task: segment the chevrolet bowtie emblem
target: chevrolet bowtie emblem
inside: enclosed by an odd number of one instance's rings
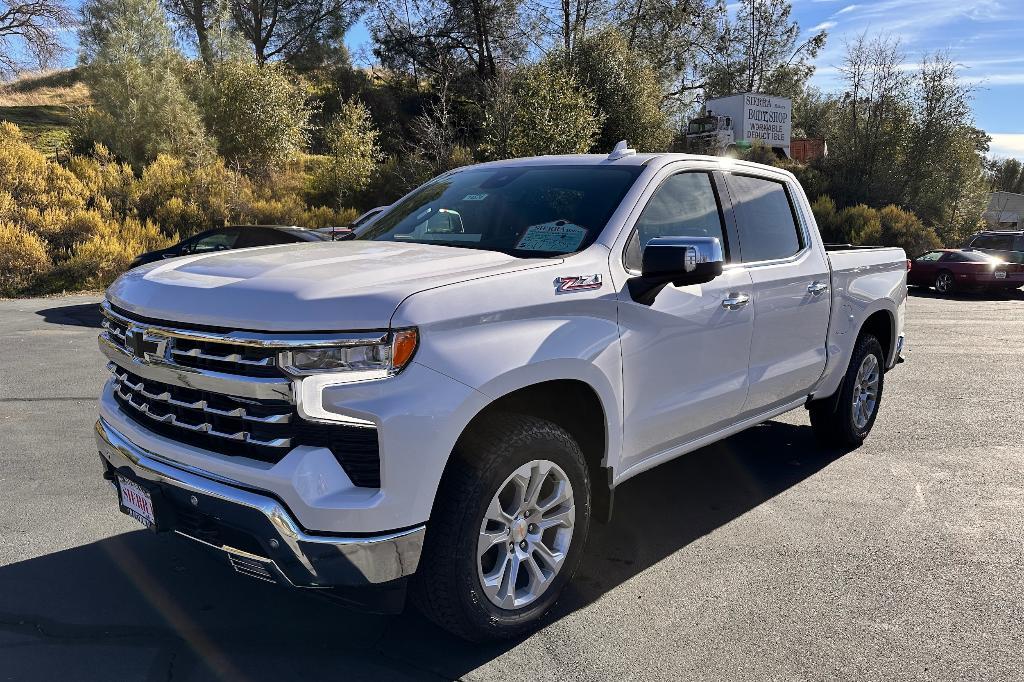
[[[125,347],[135,360],[141,362],[149,362],[155,359],[162,359],[166,348],[166,340],[146,334],[145,328],[133,324],[125,333]]]

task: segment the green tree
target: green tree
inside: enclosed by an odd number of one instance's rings
[[[912,258],[929,250],[941,247],[941,242],[933,229],[926,227],[917,215],[893,205],[888,205],[877,211],[881,230],[879,245],[901,247]]]
[[[190,160],[208,157],[210,147],[198,110],[187,94],[179,76],[184,66],[164,14],[156,0],[88,0],[82,7],[83,20],[80,35],[86,67],[84,78],[90,89],[94,104],[80,113],[77,123],[78,138],[89,148],[94,141],[101,143],[137,170],[161,153],[173,153]]]
[[[642,55],[629,47],[622,35],[614,30],[606,30],[588,37],[577,45],[573,69],[577,82],[593,94],[598,110],[605,116],[596,144],[597,148],[611,150],[615,143],[623,139],[628,140],[631,146],[641,151],[666,151],[671,142],[673,132],[662,106],[662,92],[658,75]]]
[[[993,159],[986,161],[985,168],[986,174],[993,191],[1000,191],[1014,193],[1024,193],[1024,165],[1016,158],[1004,158],[1002,159]]]
[[[841,238],[841,243],[849,243],[857,245],[873,245],[878,244],[881,238],[882,229],[877,210],[863,204],[859,204],[840,210],[836,216],[836,229]]]
[[[216,62],[211,69],[192,69],[192,88],[207,128],[216,142],[217,150],[227,163],[251,175],[263,175],[303,150],[308,141],[311,107],[305,102],[305,85],[285,66],[278,63],[260,64],[249,59],[231,58]]]
[[[499,75],[490,90],[485,112],[481,150],[487,157],[496,159],[549,154],[583,153],[590,149],[600,129],[604,117],[597,113],[594,97],[588,90],[579,86],[573,77],[548,60],[536,65],[520,67],[511,73]]]
[[[903,203],[927,223],[935,225],[948,243],[958,243],[975,229],[986,200],[987,188],[983,167],[983,155],[988,149],[988,136],[974,126],[971,108],[972,90],[958,78],[955,65],[944,53],[925,57],[914,79],[913,115],[909,126],[907,148],[903,172]]]
[[[837,209],[834,201],[829,195],[822,195],[813,201],[811,208],[823,242],[828,243],[842,243],[845,237],[840,232],[837,216]]]
[[[861,203],[877,206],[902,202],[908,129],[913,115],[912,90],[912,76],[904,67],[905,57],[897,42],[887,38],[868,39],[867,35],[861,35],[847,46],[847,52],[840,70],[845,87],[836,99],[835,126],[828,136],[830,153],[823,165],[830,178],[830,192],[840,206]]]
[[[339,206],[343,205],[343,201],[366,189],[382,156],[378,142],[379,133],[374,125],[369,111],[363,103],[356,100],[349,100],[344,103],[341,109],[328,125],[325,134],[328,150],[327,160],[317,176],[316,185],[319,192],[327,196],[332,204]]]
[[[787,0],[741,0],[735,21],[725,23],[720,39],[719,49],[706,68],[705,90],[709,96],[721,96],[743,92],[760,92],[795,98],[802,92],[807,81],[814,72],[814,60],[826,43],[827,35],[825,31],[818,31],[805,40],[800,40],[800,27],[791,17],[792,4]]]

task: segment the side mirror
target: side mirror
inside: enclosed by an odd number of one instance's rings
[[[642,259],[641,276],[630,279],[627,284],[634,300],[639,303],[650,305],[659,292],[670,282],[676,286],[699,284],[711,281],[722,273],[724,264],[724,255],[720,240],[710,237],[660,237],[651,239],[644,248]]]

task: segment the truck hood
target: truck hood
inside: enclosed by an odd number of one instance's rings
[[[362,241],[284,245],[223,252],[171,259],[136,268],[121,276],[106,292],[110,303],[138,315],[159,320],[234,329],[264,331],[332,331],[388,328],[393,313],[405,298],[417,292],[462,281],[529,268],[551,266],[561,261],[548,259],[521,259],[496,252],[433,245]]]

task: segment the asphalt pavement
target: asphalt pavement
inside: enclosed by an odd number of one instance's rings
[[[850,453],[822,452],[814,443],[802,409],[639,476],[618,489],[613,523],[594,526],[583,566],[546,627],[521,642],[470,646],[438,630],[413,612],[391,617],[362,614],[313,597],[235,575],[220,556],[178,537],[151,534],[117,511],[113,490],[102,479],[92,436],[96,399],[107,373],[96,346],[98,297],[82,296],[0,302],[0,679],[29,680],[557,679],[562,680],[992,680],[1024,679],[1024,294],[1008,299],[965,296],[948,300],[918,291],[908,302],[908,361],[887,375],[881,413],[865,446]]]

